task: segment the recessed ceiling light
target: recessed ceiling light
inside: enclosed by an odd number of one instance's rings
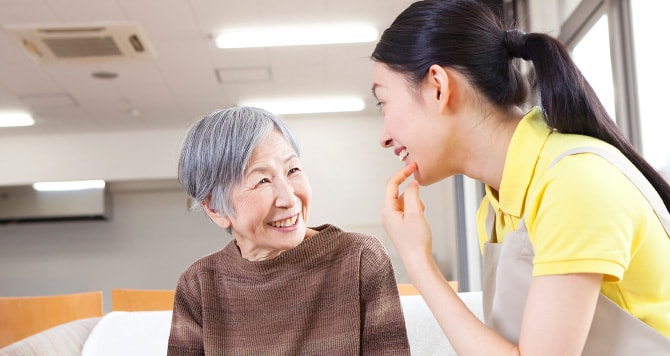
[[[264,99],[243,101],[240,105],[247,106],[259,107],[278,115],[285,114],[327,113],[330,112],[346,112],[361,111],[365,108],[365,104],[362,99],[354,97],[326,97],[322,98],[298,98],[276,99]]]
[[[0,127],[10,127],[25,126],[29,126],[34,125],[35,121],[30,115],[26,113],[16,112],[8,112],[6,113],[0,113]]]
[[[288,46],[348,43],[373,42],[378,38],[378,31],[374,26],[365,24],[333,24],[331,25],[312,25],[247,28],[231,29],[223,31],[216,36],[216,43],[219,48],[242,48]]]
[[[33,189],[40,191],[70,191],[74,190],[95,189],[103,189],[105,186],[105,181],[101,180],[86,180],[82,181],[66,181],[44,182],[38,182],[33,184]]]

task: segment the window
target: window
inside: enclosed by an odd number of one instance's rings
[[[595,91],[600,100],[603,104],[612,119],[616,118],[614,95],[614,90],[610,52],[609,40],[608,21],[607,15],[603,14],[574,47],[572,52],[574,61]]]
[[[642,153],[652,166],[663,173],[666,179],[670,179],[670,146],[668,142],[670,138],[670,115],[667,108],[668,96],[667,88],[670,84],[670,70],[667,65],[667,59],[670,55],[670,45],[666,39],[670,32],[665,23],[670,6],[670,2],[662,1],[630,1],[633,42],[638,93],[639,119],[642,148]]]

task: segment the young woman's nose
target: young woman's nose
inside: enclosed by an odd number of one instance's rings
[[[388,148],[393,146],[393,140],[384,133],[383,132],[380,138],[380,145],[384,148]]]

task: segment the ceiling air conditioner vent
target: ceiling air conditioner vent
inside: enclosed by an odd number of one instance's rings
[[[81,25],[4,25],[5,28],[28,53],[34,59],[41,62],[68,61],[82,61],[93,62],[149,58],[155,58],[155,54],[140,26],[135,23],[107,23],[109,24]]]

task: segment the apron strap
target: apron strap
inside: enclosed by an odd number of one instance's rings
[[[593,153],[599,155],[621,171],[638,189],[645,197],[651,205],[664,228],[667,234],[670,236],[670,215],[661,198],[658,193],[648,181],[632,163],[614,152],[598,147],[580,147],[567,150],[553,160],[548,169],[552,167],[561,159],[569,155],[584,153]]]
[[[495,210],[490,202],[488,204],[488,211],[486,219],[486,228],[489,235],[489,242],[492,243],[498,243],[497,238],[495,226],[494,227],[495,223],[496,214]]]

